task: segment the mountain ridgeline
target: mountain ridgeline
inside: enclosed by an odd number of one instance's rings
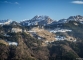
[[[56,21],[52,19],[48,16],[40,16],[36,15],[36,16],[29,20],[24,20],[19,23],[14,21],[8,20],[9,19],[5,20],[0,20],[0,60],[78,60],[83,58],[83,51],[82,53],[83,49],[83,16],[79,15],[75,16],[70,16],[69,18],[65,19],[61,19],[58,21]]]

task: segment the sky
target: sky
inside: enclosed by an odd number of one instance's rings
[[[30,19],[34,17],[36,15],[46,15],[53,19],[54,20],[59,20],[65,18],[67,19],[70,15],[71,16],[82,15],[83,17],[83,0],[0,0],[0,20],[5,19],[10,19],[16,21],[21,21],[25,19]]]

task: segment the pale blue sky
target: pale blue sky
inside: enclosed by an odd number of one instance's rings
[[[30,19],[34,17],[36,15],[46,15],[55,20],[58,20],[64,18],[68,18],[70,16],[78,15],[82,15],[83,17],[83,1],[81,0],[0,0],[0,20],[3,19],[11,19],[16,21],[20,21],[24,19]]]

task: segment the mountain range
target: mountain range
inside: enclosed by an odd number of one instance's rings
[[[44,15],[40,16],[37,15],[32,18],[33,19],[25,20],[21,21],[20,24],[24,26],[28,26],[39,25],[45,26],[51,24],[52,25],[53,24],[66,23],[70,21],[77,21],[83,24],[83,16],[79,15],[73,16],[68,17],[70,18],[65,19],[61,19],[57,21],[52,19],[48,16],[42,16]],[[11,20],[7,20],[9,19],[5,20],[0,20],[0,24],[10,24],[11,22]]]
[[[58,21],[52,19],[48,16],[36,16],[29,20],[26,20],[22,21],[19,23],[15,21],[7,20],[9,19],[5,20],[0,20],[0,60],[76,60],[80,58],[80,59],[83,58],[83,51],[82,53],[83,49],[83,16],[78,15],[76,16],[70,16],[69,18],[65,19],[61,19]]]
[[[29,20],[21,21],[20,24],[23,25],[27,26],[34,25],[46,25],[52,23],[54,21],[48,16],[40,16],[36,15],[36,16]]]

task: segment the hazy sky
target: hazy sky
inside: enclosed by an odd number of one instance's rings
[[[34,17],[36,15],[46,15],[55,20],[58,20],[64,18],[68,18],[70,16],[78,15],[82,15],[83,17],[83,0],[0,0],[0,20],[3,19],[11,19],[16,21],[20,21],[24,19],[30,19]]]

